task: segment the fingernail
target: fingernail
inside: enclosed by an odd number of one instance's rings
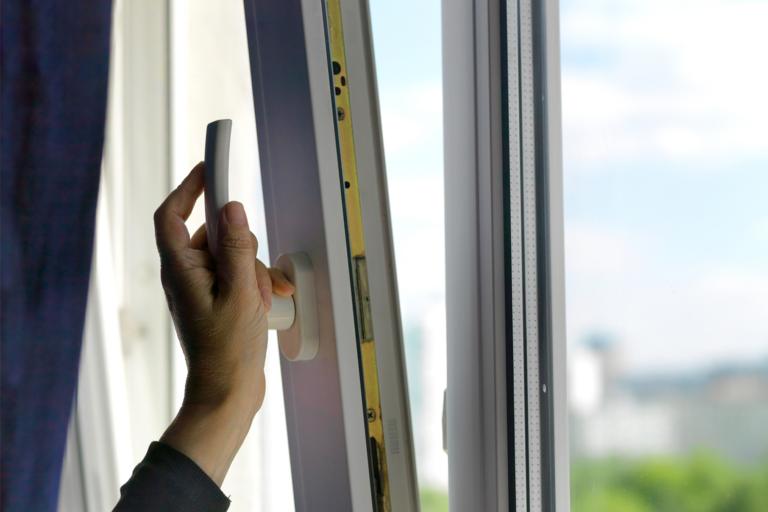
[[[286,288],[288,294],[292,294],[295,290],[295,286],[280,272],[272,273],[273,283],[278,283],[282,287]]]
[[[247,218],[242,204],[238,202],[231,202],[226,204],[222,211],[225,221],[230,224],[236,226],[247,226],[248,224]]]

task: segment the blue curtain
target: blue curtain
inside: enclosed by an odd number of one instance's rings
[[[0,371],[2,408],[0,509],[4,511],[55,511],[69,415],[76,385],[91,260],[96,205],[103,140],[107,89],[111,4],[110,0],[2,0],[0,13],[2,21],[2,59],[0,191],[1,224]]]

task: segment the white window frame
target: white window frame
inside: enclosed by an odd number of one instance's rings
[[[447,434],[451,510],[569,510],[565,361],[563,240],[558,27],[557,0],[443,0],[448,373]],[[329,92],[329,65],[322,0],[244,0],[252,52],[251,59],[271,260],[284,252],[308,251],[315,267],[322,338],[319,355],[311,362],[281,362],[296,510],[374,510],[368,447],[335,131],[335,110]],[[355,122],[358,161],[372,164],[360,170],[364,228],[372,258],[368,260],[374,323],[393,343],[377,347],[382,400],[394,420],[387,442],[394,510],[418,510],[418,505],[392,249],[367,5],[366,0],[341,0],[345,32]],[[170,94],[171,0],[153,1],[152,6],[124,3],[123,24],[114,27],[119,58],[113,61],[113,87],[121,88],[125,103],[110,106],[110,129],[122,133],[122,144],[108,149],[106,161],[131,169],[130,181],[120,172],[104,172],[111,224],[125,225],[122,190],[141,194],[150,213],[169,189],[173,146]],[[129,282],[113,284],[120,297],[130,296],[146,319],[112,318],[135,361],[123,368],[127,375],[143,364],[150,364],[162,400],[151,405],[153,421],[130,426],[135,453],[160,433],[173,413],[172,335],[167,317],[162,297],[128,293]],[[125,455],[112,438],[110,456],[84,454],[82,424],[101,425],[80,400],[77,406],[67,466],[82,494],[62,492],[63,499],[96,510],[115,497]],[[159,282],[157,261],[144,261],[120,241],[127,236],[137,245],[154,244],[151,228],[134,226],[132,233],[118,233],[100,261],[110,260],[120,276],[129,266]],[[83,478],[89,457],[105,462],[106,475],[95,494]],[[134,320],[152,327],[147,335],[164,341],[151,347],[128,340]],[[83,368],[92,371],[108,357],[101,345],[86,344]],[[148,191],[144,183],[154,183],[159,169],[166,181]],[[107,389],[107,394],[88,400],[99,404],[121,390]],[[114,433],[115,414],[105,419],[103,427]],[[120,49],[121,39],[131,35],[131,46]],[[153,58],[138,69],[137,59]]]
[[[527,0],[443,0],[443,36],[446,205],[464,205],[446,209],[446,295],[448,346],[447,436],[449,460],[449,501],[453,510],[569,511],[569,481],[566,396],[562,184],[559,71],[558,2]]]
[[[245,0],[250,42],[254,95],[270,253],[273,262],[281,253],[308,252],[314,265],[320,329],[320,348],[315,360],[298,362],[281,361],[296,510],[377,510],[371,467],[374,461],[369,443],[353,303],[353,290],[344,211],[344,193],[337,145],[336,118],[324,0],[292,0],[278,3],[268,0]],[[376,337],[376,354],[388,472],[387,479],[392,510],[419,510],[391,235],[368,9],[366,0],[340,0],[360,194],[372,320]]]

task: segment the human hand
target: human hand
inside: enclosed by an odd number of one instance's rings
[[[208,251],[204,225],[191,238],[185,224],[203,187],[203,163],[196,166],[185,179],[167,198],[154,214],[156,236],[161,262],[161,280],[186,361],[188,372],[182,409],[161,440],[191,458],[216,481],[220,484],[255,415],[263,400],[265,390],[264,367],[267,338],[267,313],[271,305],[271,291],[284,296],[293,294],[293,287],[278,269],[269,269],[256,258],[257,241],[249,229],[243,206],[235,201],[223,207],[218,220],[218,256],[215,262]]]

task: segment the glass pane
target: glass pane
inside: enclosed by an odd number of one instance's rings
[[[561,21],[567,296],[572,501],[573,511],[768,511],[768,214],[768,67],[766,63],[768,2],[753,0],[732,1],[562,0]]]
[[[370,0],[370,6],[388,182],[391,216],[405,345],[413,431],[422,508],[424,512],[447,510],[447,457],[442,447],[442,414],[443,392],[446,386],[446,371],[443,192],[442,159],[441,6],[439,1],[410,2],[403,0]]]

